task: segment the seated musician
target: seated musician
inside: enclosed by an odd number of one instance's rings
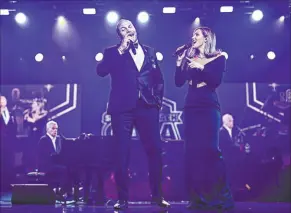
[[[46,179],[50,185],[53,185],[57,179],[58,185],[61,189],[60,191],[56,190],[57,196],[57,200],[65,201],[66,195],[71,194],[72,188],[73,178],[76,182],[76,176],[71,168],[69,168],[62,163],[61,153],[64,142],[70,140],[65,138],[58,135],[58,126],[57,122],[53,121],[49,121],[46,125],[46,135],[42,136],[39,141],[38,148],[38,168],[40,172],[44,172]]]
[[[239,172],[237,171],[239,163],[243,153],[241,152],[242,144],[239,143],[239,136],[238,138],[239,133],[238,128],[234,126],[234,119],[232,115],[228,114],[224,114],[222,118],[223,125],[220,129],[219,136],[219,148],[221,149],[225,162],[227,169],[228,174],[231,184],[235,187],[234,185],[237,185],[238,181],[238,174]]]
[[[226,152],[231,149],[236,148],[234,149],[239,149],[240,147],[239,141],[238,138],[238,132],[239,134],[238,128],[235,128],[234,125],[234,119],[232,115],[228,114],[224,114],[222,118],[223,125],[222,126],[220,129],[220,139],[219,146],[222,151]]]

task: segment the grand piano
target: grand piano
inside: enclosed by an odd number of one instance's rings
[[[72,167],[80,167],[80,168],[84,167],[93,166],[100,169],[105,170],[109,170],[113,169],[114,162],[115,158],[115,154],[117,150],[116,145],[114,141],[112,136],[107,136],[105,137],[89,135],[90,136],[82,136],[75,139],[64,139],[61,155],[62,162],[66,165]]]
[[[94,173],[96,177],[95,179],[97,183],[96,194],[95,198],[97,203],[104,205],[105,200],[104,183],[104,179],[109,173],[113,172],[115,163],[116,155],[116,151],[117,151],[115,142],[112,136],[107,136],[105,137],[89,135],[82,134],[81,136],[75,139],[68,139],[63,137],[63,145],[62,150],[59,157],[60,162],[69,168],[72,172],[73,169],[78,176],[78,178],[80,183],[83,182],[84,190],[84,201],[89,202],[90,189],[92,184],[93,178]],[[79,191],[78,191],[76,196],[79,196]]]

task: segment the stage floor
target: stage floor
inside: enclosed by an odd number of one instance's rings
[[[120,212],[131,213],[187,213],[185,212],[202,213],[226,212],[233,213],[291,213],[291,203],[266,203],[244,202],[236,202],[234,209],[229,211],[204,211],[190,210],[192,211],[186,209],[186,203],[172,202],[171,208],[167,210],[152,206],[143,202],[136,202],[130,203],[129,208],[124,211],[115,211],[112,206],[105,207],[85,205],[71,205],[63,206],[58,204],[54,205],[11,205],[10,201],[3,199],[3,195],[0,204],[0,212],[3,213],[75,213],[79,212],[86,213],[116,213]]]

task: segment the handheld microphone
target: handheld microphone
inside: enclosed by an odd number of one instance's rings
[[[172,55],[174,57],[175,57],[181,54],[187,49],[191,47],[192,45],[193,44],[189,43],[184,45],[181,47],[181,49],[175,51]]]
[[[60,130],[60,128],[58,128],[58,134],[57,134],[62,140],[66,139]]]

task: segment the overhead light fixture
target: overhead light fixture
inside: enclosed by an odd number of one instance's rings
[[[9,15],[9,10],[7,9],[0,9],[0,15]]]
[[[88,15],[92,15],[96,14],[96,9],[94,8],[83,8],[83,14]]]
[[[163,13],[170,14],[171,13],[175,13],[176,12],[176,8],[174,7],[164,7],[163,9]]]
[[[221,14],[222,13],[233,12],[233,6],[221,6],[220,9]]]

